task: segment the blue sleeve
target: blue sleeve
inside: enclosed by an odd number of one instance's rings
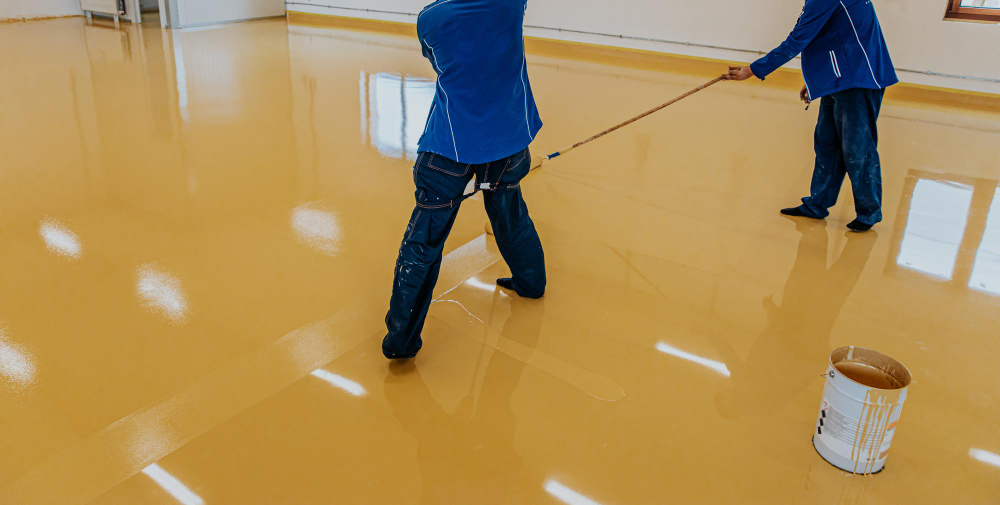
[[[422,55],[429,60],[431,60],[432,56],[430,49],[424,41],[423,38],[418,36],[418,38],[420,42],[422,51]],[[433,61],[432,64],[433,66]]]
[[[835,11],[840,4],[839,0],[806,0],[803,10],[794,28],[784,42],[765,56],[752,63],[750,67],[754,74],[762,80],[769,74],[801,53],[804,48],[814,39]]]

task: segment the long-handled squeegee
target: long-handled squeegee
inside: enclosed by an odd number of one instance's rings
[[[552,159],[567,153],[574,149],[590,142],[652,114],[696,93],[719,82],[727,79],[727,75],[722,75],[660,105],[586,139],[554,153],[534,159],[530,168],[531,172],[541,167],[545,161]],[[488,221],[485,227],[488,234],[493,236],[493,231]]]
[[[660,105],[586,139],[554,153],[533,160],[531,170],[534,170],[541,167],[545,161],[552,159],[567,153],[574,149],[590,142],[663,109],[706,88],[726,79],[726,76],[720,76]]]

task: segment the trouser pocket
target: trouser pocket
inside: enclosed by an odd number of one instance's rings
[[[503,160],[489,164],[490,169],[488,174],[477,174],[478,179],[486,178],[489,183],[494,186],[493,189],[500,190],[517,188],[521,180],[529,173],[531,163],[530,150],[526,149]]]
[[[417,207],[431,212],[455,208],[460,204],[466,185],[472,174],[472,165],[458,163],[437,154],[424,152],[420,154],[414,167],[415,199]]]

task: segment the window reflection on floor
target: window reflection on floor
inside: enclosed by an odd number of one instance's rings
[[[904,196],[897,214],[897,234],[891,250],[891,268],[907,272],[918,273],[949,283],[957,288],[970,289],[974,292],[1000,296],[1000,186],[1000,180],[911,170],[904,183]]]
[[[921,179],[917,181],[910,204],[910,210],[897,261],[899,265],[925,273],[946,279],[951,279],[958,253],[965,229],[973,193],[971,186],[945,181]]]
[[[435,83],[430,80],[388,73],[367,74],[362,72],[360,81],[361,93],[362,137],[386,157],[416,159],[417,143],[424,129],[427,117],[435,92]]]
[[[980,246],[977,253],[969,283],[969,287],[1000,296],[1000,188],[997,187],[987,219],[986,226]]]

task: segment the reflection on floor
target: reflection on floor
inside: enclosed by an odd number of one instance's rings
[[[527,504],[722,503],[992,503],[1000,493],[1000,197],[1000,118],[993,112],[902,101],[890,90],[881,123],[886,219],[870,234],[845,233],[853,214],[849,191],[827,222],[795,221],[776,214],[808,189],[815,110],[803,113],[790,78],[769,79],[768,85],[720,85],[551,163],[522,185],[546,249],[550,285],[543,301],[521,300],[494,289],[493,280],[507,273],[485,226],[480,199],[467,201],[449,243],[421,354],[413,363],[387,364],[379,350],[392,266],[412,201],[410,166],[435,85],[416,41],[402,36],[274,20],[169,32],[152,21],[136,26],[63,19],[0,26],[0,64],[11,77],[0,84],[0,413],[0,503],[118,504],[315,503]],[[679,59],[613,60],[581,50],[534,43],[527,61],[546,125],[532,149],[548,153],[705,81],[719,70],[713,64]],[[847,343],[878,348],[908,365],[915,379],[885,473],[869,478],[850,477],[819,459],[809,442],[828,352]]]

